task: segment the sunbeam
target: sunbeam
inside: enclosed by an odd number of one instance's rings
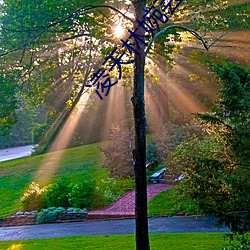
[[[86,92],[77,105],[73,110],[71,114],[65,123],[49,149],[49,152],[44,159],[39,169],[36,174],[35,179],[40,183],[48,183],[56,171],[59,165],[59,163],[63,156],[64,151],[68,146],[72,138],[73,134],[81,116],[82,111],[83,111],[86,106],[89,96]]]

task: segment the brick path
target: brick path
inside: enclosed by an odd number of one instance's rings
[[[135,216],[135,191],[130,191],[111,204],[111,205],[101,210],[92,211],[88,213],[88,218],[91,219],[97,219],[118,218],[134,218]],[[153,185],[149,185],[147,189],[147,197],[148,201],[150,200],[156,195],[165,190],[170,188],[171,186],[172,185],[164,184],[157,184]]]

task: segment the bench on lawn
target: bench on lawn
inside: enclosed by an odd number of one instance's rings
[[[165,170],[165,168],[163,168],[159,170],[150,176],[150,182],[152,182],[154,184],[158,183],[161,178],[162,180]]]
[[[184,176],[186,175],[182,174],[177,178],[176,177],[175,181],[179,181],[179,182],[186,177]]]

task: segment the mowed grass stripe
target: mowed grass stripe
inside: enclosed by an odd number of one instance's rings
[[[79,236],[63,238],[43,239],[16,241],[0,242],[0,250],[14,249],[31,250],[65,250],[63,249],[77,250],[81,249],[86,250],[92,250],[96,249],[107,250],[113,249],[126,250],[135,249],[135,235],[114,235],[110,236]],[[229,245],[227,241],[224,241],[224,233],[169,233],[167,234],[150,234],[150,240],[151,250],[220,250]]]

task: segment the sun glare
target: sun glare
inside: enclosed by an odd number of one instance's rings
[[[79,102],[70,115],[64,124],[61,130],[53,142],[50,148],[49,147],[49,152],[53,152],[46,155],[39,169],[36,174],[36,178],[35,179],[40,183],[47,184],[55,173],[63,156],[65,148],[66,150],[68,146],[73,136],[73,135],[82,113],[86,106],[88,102],[89,95],[86,93],[84,93]]]
[[[124,33],[124,29],[123,28],[120,24],[116,26],[114,33],[117,37],[121,37]]]

